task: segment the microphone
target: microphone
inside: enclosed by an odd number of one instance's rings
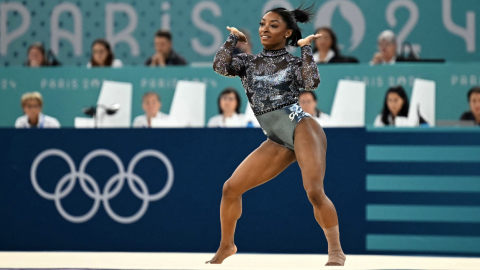
[[[87,107],[82,109],[82,112],[86,115],[92,117],[96,114],[96,106],[90,106],[92,107]]]
[[[113,104],[109,106],[107,106],[100,104],[99,104],[92,106],[83,108],[82,111],[84,114],[92,117],[96,115],[98,107],[99,108],[101,108],[105,110],[108,116],[109,115],[114,115],[120,109],[120,105],[118,104]]]
[[[99,104],[92,106],[83,108],[82,111],[84,114],[93,118],[94,118],[94,123],[95,129],[97,126],[97,109],[99,108],[104,109],[107,115],[113,115],[118,112],[119,109],[120,111],[120,105],[118,104],[113,104],[109,106],[107,106],[100,104]]]
[[[47,53],[47,59],[52,59],[49,62],[50,65],[53,66],[61,66],[61,62],[56,58],[55,54],[54,54],[52,49],[49,49]]]
[[[113,115],[120,109],[120,105],[118,104],[113,104],[111,105],[108,107],[103,109],[105,109],[107,114],[109,115]]]

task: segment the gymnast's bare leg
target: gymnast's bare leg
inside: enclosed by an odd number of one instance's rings
[[[338,224],[338,217],[334,205],[326,195],[324,189],[323,181],[326,167],[326,160],[327,140],[324,131],[314,118],[305,118],[299,122],[295,130],[295,134],[294,147],[297,161],[301,169],[304,187],[308,197],[313,207],[315,218],[325,233],[328,243],[328,248],[329,258],[326,266],[343,266],[346,259],[340,244]]]
[[[236,223],[242,213],[242,194],[255,187],[267,182],[279,174],[296,160],[294,152],[269,140],[267,140],[243,161],[224,185],[220,209],[221,229],[221,241],[218,250],[212,259],[205,263],[220,264],[228,257],[237,252],[237,248],[234,243],[234,238]]]

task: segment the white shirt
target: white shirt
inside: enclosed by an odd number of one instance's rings
[[[52,117],[40,113],[39,118],[39,120],[36,126],[38,128],[60,128],[60,124],[58,120]],[[16,119],[15,126],[15,128],[32,128],[32,126],[28,121],[28,115],[24,115]]]
[[[216,127],[226,127],[230,128],[241,127],[246,127],[247,123],[243,114],[238,114],[234,113],[231,117],[225,117],[221,114],[213,117],[209,119],[207,126],[211,128]]]
[[[155,117],[154,117],[150,119],[150,125],[151,123],[150,127],[148,123],[148,119],[147,115],[141,115],[136,117],[133,122],[133,127],[136,128],[165,128],[178,127],[178,126],[168,115],[161,112],[158,112]]]
[[[123,64],[121,60],[119,59],[114,59],[111,66],[113,68],[119,68],[123,67]],[[91,62],[88,62],[87,67],[87,68],[91,68],[92,66]]]
[[[384,127],[385,125],[382,121],[382,116],[380,113],[375,119],[374,123],[374,127]],[[394,123],[390,115],[389,114],[388,121],[390,125],[394,124]]]
[[[389,126],[403,127],[408,126],[409,126],[408,118],[407,117],[399,116],[395,117],[395,119],[393,119],[391,115],[388,115],[387,122],[388,120]],[[380,113],[376,118],[374,123],[374,127],[384,127],[385,125],[382,121],[382,116]]]
[[[393,56],[391,60],[387,62],[386,61],[382,61],[382,64],[390,64],[391,65],[396,63],[396,56]]]
[[[383,60],[378,64],[388,65],[392,65],[396,63],[396,56],[393,56],[391,60],[387,62]],[[370,61],[370,64],[371,66],[374,65],[373,61]]]
[[[316,63],[327,63],[336,55],[334,51],[331,49],[330,48],[324,60],[322,61],[320,58],[320,53],[318,50],[314,55],[313,53],[313,58]]]

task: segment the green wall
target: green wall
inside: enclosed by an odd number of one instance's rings
[[[190,62],[209,62],[228,35],[227,26],[248,29],[252,34],[253,53],[259,53],[262,48],[258,35],[258,24],[265,10],[280,5],[289,8],[296,8],[303,0],[153,0],[13,0],[7,1],[1,0],[0,7],[8,14],[0,21],[5,23],[8,35],[19,29],[25,22],[25,27],[18,37],[9,42],[4,55],[0,53],[0,65],[19,66],[26,60],[27,46],[36,41],[42,41],[49,48],[58,43],[58,57],[64,65],[86,65],[90,56],[90,47],[95,38],[108,37],[107,29],[115,35],[127,29],[128,34],[114,46],[116,56],[128,65],[141,65],[153,52],[153,35],[158,28],[171,29],[173,36],[175,49]],[[363,62],[369,62],[376,49],[376,40],[380,32],[389,28],[398,35],[400,41],[408,41],[420,48],[420,56],[428,58],[445,58],[449,61],[480,61],[480,36],[473,26],[478,25],[480,14],[480,6],[477,0],[344,0],[312,0],[305,3],[314,3],[317,16],[312,22],[301,26],[307,34],[324,25],[331,25],[337,33],[339,44],[344,54],[356,56]],[[63,38],[52,42],[52,36],[60,31],[73,32],[76,28],[78,38],[73,43]],[[58,17],[58,29],[50,22]],[[11,7],[12,4],[20,5],[14,11]],[[443,10],[447,16],[443,17]]]

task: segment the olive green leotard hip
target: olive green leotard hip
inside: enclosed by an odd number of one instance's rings
[[[295,129],[297,125],[302,119],[307,117],[311,117],[311,115],[305,112],[301,108],[298,103],[294,103],[285,107],[272,111],[256,116],[266,136],[271,140],[289,149],[294,150],[294,141]]]

